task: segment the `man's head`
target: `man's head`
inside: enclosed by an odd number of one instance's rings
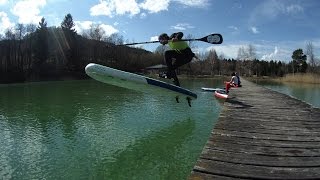
[[[163,34],[159,35],[158,39],[161,44],[164,45],[168,43],[169,37],[166,33],[161,33]]]

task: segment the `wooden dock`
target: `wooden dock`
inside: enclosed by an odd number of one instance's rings
[[[320,108],[314,108],[306,103],[288,96],[265,88],[242,79],[243,87],[231,90],[229,98],[224,104],[222,112],[204,148],[193,169],[189,179],[293,179],[320,179]]]

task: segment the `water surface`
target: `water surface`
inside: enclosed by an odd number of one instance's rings
[[[301,100],[307,103],[312,105],[312,106],[320,108],[320,84],[313,84],[293,83],[280,83],[268,81],[254,81],[258,84],[276,91],[293,97]]]
[[[174,99],[170,99],[164,94],[146,94],[104,84],[93,80],[79,81],[47,82],[7,85],[0,85],[0,178],[5,179],[110,179],[184,179],[188,176],[208,138],[220,111],[220,104],[213,96],[211,92],[202,92],[200,87],[218,87],[222,81],[206,80],[192,80],[180,80],[183,86],[190,89],[198,94],[198,99],[192,102],[191,109],[186,102],[177,104]]]

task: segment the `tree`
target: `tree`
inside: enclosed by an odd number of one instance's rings
[[[39,23],[39,24],[36,31],[36,42],[34,50],[35,50],[35,64],[36,66],[40,66],[42,64],[47,60],[48,54],[48,34],[47,23],[44,17],[43,17]]]
[[[249,44],[247,49],[248,53],[247,51],[248,57],[249,60],[254,60],[256,57],[256,51],[255,47],[251,44]]]
[[[314,72],[316,65],[314,54],[314,47],[312,43],[313,42],[308,42],[306,46],[306,54],[308,57],[311,68],[311,72]]]
[[[23,39],[25,32],[26,34],[26,29],[24,25],[22,24],[18,24],[17,23],[16,32],[18,36],[18,48],[17,52],[18,58],[17,58],[19,70],[22,72],[23,70],[23,55],[21,45],[22,47],[22,39]]]
[[[105,32],[99,24],[92,24],[89,31],[89,36],[90,38],[95,40],[100,41],[102,40],[106,33]]]
[[[214,66],[215,68],[214,64],[217,64],[217,61],[219,61],[218,58],[218,56],[215,50],[216,49],[211,49],[213,50],[210,50],[207,58],[210,66],[211,74],[212,76],[214,73],[214,69],[215,71]]]
[[[116,45],[120,45],[123,44],[124,40],[123,41],[123,36],[117,33],[114,33],[110,35],[103,40],[106,42],[111,43]]]
[[[293,72],[300,72],[305,73],[307,68],[307,64],[306,62],[307,56],[303,54],[303,50],[302,49],[298,49],[294,51],[292,56],[293,62]]]
[[[237,59],[240,60],[245,60],[247,56],[245,50],[245,48],[241,46],[238,50]]]
[[[61,28],[64,30],[68,30],[72,32],[76,33],[76,30],[74,28],[75,25],[73,21],[72,15],[70,13],[68,14],[67,14],[61,24]]]

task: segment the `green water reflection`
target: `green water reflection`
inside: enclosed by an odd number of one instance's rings
[[[191,108],[185,103],[176,103],[174,99],[169,99],[163,94],[154,95],[141,93],[100,83],[92,80],[84,81],[46,82],[9,85],[0,85],[0,178],[5,179],[134,179],[184,179],[188,176],[212,129],[220,111],[220,106],[211,93],[201,91],[200,87],[216,87],[221,85],[221,80],[196,79],[192,80],[180,80],[184,86],[192,90],[198,94],[198,99],[193,102]]]

